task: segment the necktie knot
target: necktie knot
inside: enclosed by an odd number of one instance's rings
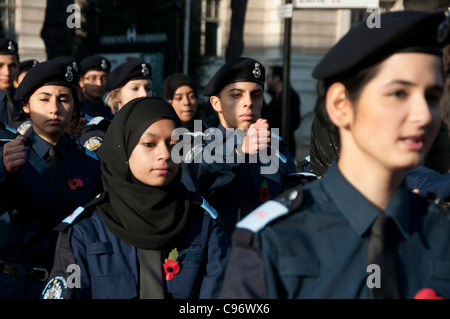
[[[57,151],[55,146],[51,145],[53,146],[50,146],[49,151],[49,157],[53,158],[54,157],[57,155]]]
[[[395,230],[396,225],[395,224],[395,223],[390,217],[383,213],[381,213],[377,218],[373,224],[371,228],[371,232],[372,236],[377,236],[385,238],[387,238],[391,236]]]

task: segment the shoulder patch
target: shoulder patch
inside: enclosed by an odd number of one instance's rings
[[[236,224],[237,229],[238,228],[250,230],[251,232],[256,233],[263,229],[267,225],[274,220],[289,213],[289,209],[278,201],[269,200],[257,208],[247,216]]]
[[[90,138],[84,143],[84,147],[92,152],[98,149],[101,145],[103,141],[103,140],[101,137],[95,136]]]
[[[62,275],[56,275],[50,279],[44,289],[40,297],[40,299],[63,299],[67,296],[68,292],[68,290],[67,279]]]

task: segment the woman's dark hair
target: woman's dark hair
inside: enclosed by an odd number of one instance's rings
[[[319,176],[323,176],[330,165],[340,152],[340,140],[339,131],[336,125],[330,119],[326,109],[326,98],[327,92],[331,85],[337,82],[341,83],[345,86],[347,96],[354,104],[358,100],[365,86],[376,74],[379,68],[379,64],[375,64],[351,75],[337,77],[317,82],[317,88],[318,96],[315,107],[315,118],[312,124],[311,132],[310,151],[311,172]]]
[[[326,98],[327,92],[331,85],[337,82],[341,83],[345,86],[347,95],[350,101],[354,103],[358,100],[365,86],[376,74],[378,72],[380,63],[378,63],[351,74],[343,75],[320,81],[317,84],[317,89],[318,97],[316,101],[315,114],[322,125],[329,130],[338,135],[338,129],[330,119],[326,110]]]

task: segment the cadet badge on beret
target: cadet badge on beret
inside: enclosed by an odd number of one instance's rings
[[[44,289],[41,295],[41,299],[63,299],[67,296],[68,290],[67,281],[65,277],[61,275],[57,275],[53,277],[52,277],[47,284]]]
[[[14,53],[16,49],[13,42],[11,41],[9,41],[8,46],[8,50],[12,53]]]
[[[450,29],[450,21],[449,23],[450,17],[450,8],[446,13],[446,19],[441,22],[438,27],[437,34],[437,39],[440,43],[444,41],[448,37]]]
[[[147,67],[145,63],[142,63],[141,66],[142,66],[142,70],[141,71],[143,75],[147,77],[149,74],[150,73],[148,68]]]
[[[260,64],[259,63],[255,63],[255,69],[253,70],[253,74],[256,79],[257,77],[257,79],[261,77],[261,71],[259,67],[260,67]]]
[[[107,64],[105,59],[103,59],[102,58],[100,67],[104,70],[108,69],[107,68]]]
[[[71,70],[72,69],[69,65],[67,68],[67,73],[66,71],[65,77],[68,82],[72,82],[74,77],[73,78],[73,74]]]

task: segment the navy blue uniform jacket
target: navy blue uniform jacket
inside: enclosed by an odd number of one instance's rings
[[[237,231],[233,234],[232,250],[222,293],[223,298],[336,298],[340,299],[369,298],[368,277],[371,273],[367,271],[367,256],[370,228],[380,211],[355,189],[341,174],[336,164],[333,164],[322,179],[307,184],[303,189],[303,199],[297,208],[294,198],[300,198],[301,188],[285,195],[272,202],[272,209],[268,210],[263,205],[253,212],[237,226]],[[399,230],[394,245],[401,298],[413,298],[418,291],[424,288],[431,288],[439,295],[445,298],[450,298],[450,216],[448,210],[413,193],[405,186],[397,191],[384,213],[393,218]]]
[[[9,174],[4,167],[2,156],[0,166],[0,201],[2,208],[0,212],[0,260],[4,262],[16,263],[52,265],[54,248],[57,235],[52,229],[67,216],[59,216],[55,211],[53,199],[54,195],[49,181],[48,164],[44,158],[48,152],[50,145],[41,138],[33,131],[29,137],[29,141],[26,145],[26,163],[18,169],[17,173]],[[76,146],[69,140],[68,136],[64,136],[56,145],[64,158],[64,166],[67,178],[74,182],[71,192],[73,209],[84,205],[90,201],[98,194],[102,192],[100,163],[95,159],[85,154],[85,150]]]
[[[252,163],[247,155],[244,163],[238,161],[234,149],[238,142],[236,138],[228,136],[224,127],[219,124],[219,129],[223,137],[223,149],[217,148],[215,152],[223,150],[222,163],[209,163],[205,153],[208,147],[217,142],[213,139],[205,141],[205,147],[201,155],[203,157],[200,164],[195,157],[188,165],[191,175],[199,191],[218,212],[220,217],[223,221],[226,232],[230,239],[236,223],[257,207],[264,202],[281,194],[285,187],[284,177],[296,171],[295,163],[285,143],[280,140],[279,147],[279,152],[287,159],[285,164],[278,157],[271,155],[271,159],[278,162],[278,170],[272,174],[262,174],[261,168],[268,167],[275,163],[262,163],[258,155],[257,162]],[[226,143],[232,143],[232,147],[228,147]],[[212,155],[217,155],[211,147]],[[227,150],[231,150],[232,154],[227,154]],[[227,162],[227,155],[232,161]]]
[[[67,267],[74,263],[80,267],[81,283],[81,288],[69,289],[66,298],[121,299],[128,299],[139,298],[140,249],[120,239],[108,230],[99,213],[95,210],[92,215],[78,221],[71,227],[60,234],[58,242],[54,265],[50,278],[62,274],[68,278]],[[177,299],[218,298],[229,253],[229,244],[222,227],[205,212],[198,204],[192,211],[188,234],[179,247],[171,247],[166,251],[161,251],[166,257],[172,248],[177,248],[178,252],[177,262],[181,268],[171,281],[163,279],[166,298]]]

